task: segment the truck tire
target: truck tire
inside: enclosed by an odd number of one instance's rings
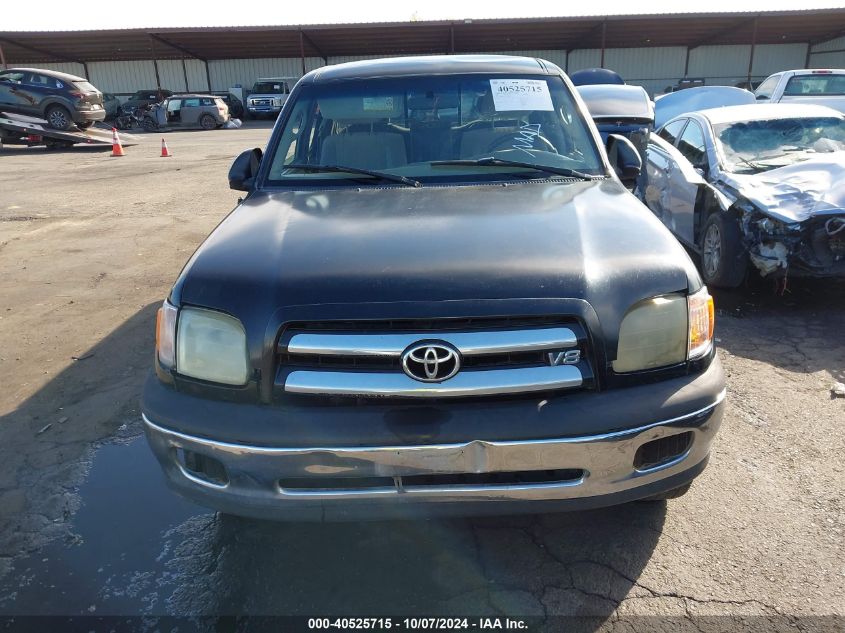
[[[211,114],[205,114],[200,117],[199,122],[203,130],[211,130],[217,127],[217,121]]]
[[[147,132],[155,132],[158,128],[156,122],[150,117],[144,117],[142,124],[143,129]]]
[[[688,492],[691,486],[691,482],[668,491],[640,499],[641,502],[650,502],[661,501],[679,498]]]
[[[748,266],[748,256],[742,243],[740,228],[737,220],[719,211],[715,211],[709,215],[703,227],[700,240],[701,260],[701,270],[704,281],[708,285],[719,287],[734,288],[741,284],[745,278]]]
[[[74,124],[70,112],[64,106],[58,105],[50,105],[45,112],[45,118],[51,128],[64,131],[69,129]]]

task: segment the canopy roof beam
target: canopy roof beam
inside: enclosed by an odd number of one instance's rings
[[[731,35],[744,30],[751,26],[756,30],[756,26],[759,16],[758,14],[746,20],[744,20],[727,29],[719,30],[718,32],[701,39],[689,46],[690,51],[709,44],[716,43],[727,35]]]
[[[591,48],[590,44],[603,33],[606,35],[606,30],[607,20],[605,19],[600,22],[589,29],[588,31],[578,38],[574,45],[568,47],[567,50],[575,50]]]
[[[328,65],[328,57],[314,41],[310,38],[306,32],[300,29],[300,35],[306,44],[314,50],[323,60],[325,65]]]
[[[189,56],[203,61],[207,61],[205,57],[201,56],[190,50],[182,46],[169,41],[162,37],[152,32],[148,35],[154,39],[171,48]]]
[[[76,63],[85,66],[85,62],[78,59],[69,58],[49,50],[22,43],[16,40],[6,37],[0,37],[0,41],[6,42],[8,44],[42,55],[64,62]]]
[[[809,41],[810,46],[814,46],[837,38],[845,36],[845,30],[841,29],[837,29],[839,30],[829,32],[819,37]]]

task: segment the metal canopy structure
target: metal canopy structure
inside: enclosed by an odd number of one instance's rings
[[[275,57],[320,57],[326,60],[332,56],[420,54],[530,50],[562,50],[673,46],[682,46],[692,49],[703,45],[805,43],[813,45],[845,34],[845,9],[825,9],[747,13],[703,13],[509,19],[496,19],[280,26],[173,28],[42,32],[0,31],[0,44],[7,59],[19,63],[116,61],[193,58],[204,60]]]

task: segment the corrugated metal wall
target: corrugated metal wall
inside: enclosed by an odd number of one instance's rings
[[[814,46],[811,51],[809,68],[845,68],[845,37],[841,37]]]
[[[302,62],[300,58],[260,58],[258,59],[238,59],[214,61],[209,61],[209,71],[211,76],[212,90],[225,90],[237,84],[247,88],[251,87],[255,80],[261,77],[298,77],[302,75]],[[309,57],[305,59],[307,72],[323,65],[323,59]]]
[[[651,94],[659,94],[683,77],[686,54],[686,47],[651,47],[624,49],[605,49],[605,67],[617,70],[629,83],[642,86]],[[734,85],[747,79],[750,46],[703,46],[690,51],[689,77],[704,77],[708,85]],[[758,81],[779,70],[804,67],[807,48],[805,44],[784,44],[780,45],[760,45],[756,47],[752,78]],[[582,49],[571,51],[568,57],[564,50],[509,51],[505,54],[527,55],[546,59],[572,72],[580,69],[598,67],[601,63],[601,49]],[[337,56],[328,58],[329,63],[333,64],[380,57],[379,56]]]
[[[686,47],[651,47],[624,49],[605,49],[605,67],[615,69],[630,83],[643,86],[651,94],[659,94],[683,77],[686,58]],[[211,91],[222,91],[239,84],[248,89],[258,77],[287,76],[301,76],[301,58],[222,59],[208,62],[208,74],[211,79]],[[704,78],[708,85],[735,85],[747,78],[750,46],[699,46],[690,51],[687,77]],[[103,91],[126,94],[142,88],[156,87],[155,70],[152,60],[129,62],[92,62],[88,64],[91,81]],[[805,67],[807,48],[806,44],[777,44],[756,46],[752,75],[758,81],[777,71]],[[157,63],[162,88],[178,91],[204,91],[209,89],[204,61],[188,59],[184,63],[180,60],[164,60]],[[572,72],[581,69],[601,66],[601,53],[599,49],[572,50],[568,55],[562,50],[510,51],[506,53],[544,58]],[[810,59],[811,67],[845,67],[845,37],[814,46]],[[85,71],[81,64],[72,63],[42,64],[46,68],[83,75]],[[379,56],[334,56],[327,61],[331,64],[374,58]],[[307,72],[324,64],[322,58],[310,57],[305,59]]]
[[[208,85],[205,62],[198,60],[185,60],[185,66],[187,74],[187,81],[188,83],[187,90],[198,92],[207,91],[211,89]]]
[[[605,67],[615,70],[629,83],[642,86],[651,94],[662,93],[666,86],[674,84],[684,73],[686,49],[682,47],[655,47],[645,48],[605,49]],[[583,49],[570,52],[568,67],[569,72],[601,66],[601,49]]]
[[[80,76],[86,75],[82,64],[71,62],[67,63],[42,63],[37,65],[37,67]],[[8,61],[8,67],[12,68],[18,65]],[[27,67],[31,67],[35,65],[31,64],[19,64],[20,66]]]
[[[806,44],[780,44],[776,45],[758,45],[756,49],[752,73],[753,76],[763,79],[776,72],[784,70],[799,69],[805,67],[808,48]]]
[[[115,93],[131,93],[141,89],[156,89],[156,69],[152,60],[129,62],[94,62],[88,64],[91,81],[103,91]],[[174,91],[204,91],[208,89],[205,72],[204,62],[197,60],[185,60],[183,68],[183,60],[160,60],[156,62],[162,88]],[[188,79],[187,86],[185,79],[186,73]]]
[[[152,60],[146,61],[93,62],[88,64],[91,82],[103,91],[114,93],[130,93],[140,89],[156,87],[155,72]],[[166,84],[162,84],[162,88],[166,88]]]

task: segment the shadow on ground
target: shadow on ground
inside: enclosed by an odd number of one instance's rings
[[[73,490],[85,476],[85,461],[94,443],[111,435],[122,425],[138,417],[138,401],[142,383],[151,363],[156,304],[150,304],[139,311],[86,352],[10,413],[0,417],[0,535],[0,563],[9,557],[32,550],[64,532],[65,524],[78,507],[79,501]]]
[[[163,600],[169,613],[280,615],[497,615],[531,616],[568,615],[607,618],[633,589],[658,540],[665,513],[665,504],[632,504],[608,510],[543,516],[380,523],[304,524],[278,524],[212,516],[195,517],[172,532],[174,558],[168,566],[173,577],[181,580]]]
[[[845,381],[845,339],[842,335],[842,316],[845,311],[845,280],[798,279],[789,281],[785,294],[776,293],[775,284],[752,278],[745,286],[735,290],[714,289],[717,312],[717,331],[718,345],[732,354],[791,371],[809,373],[825,369],[836,381]]]
[[[634,504],[581,513],[525,517],[378,523],[282,524],[226,518],[178,498],[166,488],[157,464],[139,433],[137,398],[150,361],[155,305],[148,304],[0,422],[0,445],[4,460],[0,518],[0,544],[6,574],[0,581],[0,614],[186,615],[404,614],[433,615],[580,615],[608,619],[625,596],[651,594],[636,582],[652,554],[663,528],[665,503]]]

